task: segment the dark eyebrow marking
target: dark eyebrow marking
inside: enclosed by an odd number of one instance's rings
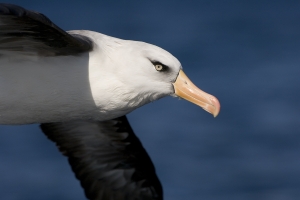
[[[163,72],[168,71],[170,68],[166,65],[165,65],[158,61],[151,61],[154,66],[156,65],[160,65],[164,68],[160,71]]]

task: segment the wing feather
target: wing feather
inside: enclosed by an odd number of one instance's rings
[[[80,181],[83,188],[88,199],[95,200],[127,200],[131,199],[156,200],[162,200],[162,188],[155,172],[155,169],[151,160],[138,138],[136,137],[125,116],[103,122],[89,121],[81,121],[41,124],[41,128],[48,138],[56,143],[62,153],[67,156],[70,164],[76,176]]]
[[[0,54],[3,54],[11,52],[27,53],[33,53],[42,56],[48,56],[71,55],[77,54],[89,51],[91,51],[93,47],[93,42],[88,37],[77,34],[70,34],[60,28],[44,15],[37,12],[27,10],[19,6],[11,4],[6,4],[0,3]]]

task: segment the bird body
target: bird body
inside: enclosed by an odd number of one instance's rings
[[[1,101],[0,110],[1,114],[0,119],[0,124],[21,124],[66,121],[81,119],[106,120],[125,115],[138,107],[172,93],[174,89],[164,83],[170,80],[164,82],[153,79],[148,80],[151,76],[152,65],[149,71],[144,69],[143,63],[144,59],[140,59],[126,61],[126,57],[135,55],[140,58],[143,53],[149,57],[158,52],[164,52],[171,58],[170,61],[176,63],[178,67],[178,72],[181,66],[178,60],[170,54],[158,47],[142,42],[122,40],[91,31],[70,31],[74,33],[89,37],[93,42],[93,51],[82,53],[78,55],[54,56],[41,56],[35,53],[24,54],[23,52],[4,52],[0,61],[0,79],[2,83],[0,86],[0,97]],[[174,81],[177,75],[175,72],[172,77]]]
[[[124,40],[91,31],[81,30],[65,32],[54,24],[42,14],[11,4],[0,4],[0,124],[20,124],[41,123],[41,128],[48,138],[56,143],[63,155],[67,156],[73,171],[84,189],[87,198],[93,200],[124,200],[129,199],[158,200],[163,199],[162,188],[150,158],[130,126],[126,118],[126,114],[143,105],[168,95],[181,97],[198,105],[215,116],[219,113],[220,105],[217,99],[196,87],[183,72],[181,64],[173,55],[157,46],[138,41]]]
[[[72,56],[54,57],[38,57],[30,55],[16,55],[0,60],[0,97],[1,101],[0,108],[0,124],[25,124],[32,123],[65,121],[91,115],[95,112],[95,108],[89,87],[88,72],[88,55],[77,57]]]

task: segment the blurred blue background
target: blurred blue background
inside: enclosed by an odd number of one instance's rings
[[[152,158],[164,189],[165,200],[200,200],[241,200],[297,200],[300,195],[300,38],[300,1],[292,0],[271,1],[265,0],[242,1],[238,0],[152,1],[61,1],[14,0],[9,2],[43,13],[64,30],[79,29],[86,29],[125,39],[140,40],[160,46],[169,51],[181,61],[185,72],[195,84],[205,91],[216,96],[221,101],[221,111],[219,116],[215,119],[198,107],[183,100],[168,97],[145,106],[129,114],[129,119],[134,129]],[[0,126],[0,197],[4,200],[85,200],[82,189],[71,171],[66,158],[60,154],[53,143],[47,140],[36,124],[26,126]]]

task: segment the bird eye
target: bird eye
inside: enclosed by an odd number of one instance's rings
[[[163,66],[161,64],[157,64],[156,63],[155,68],[157,71],[162,71],[163,70]]]
[[[160,72],[165,71],[169,70],[168,69],[168,66],[165,65],[159,62],[152,62],[156,70]]]

